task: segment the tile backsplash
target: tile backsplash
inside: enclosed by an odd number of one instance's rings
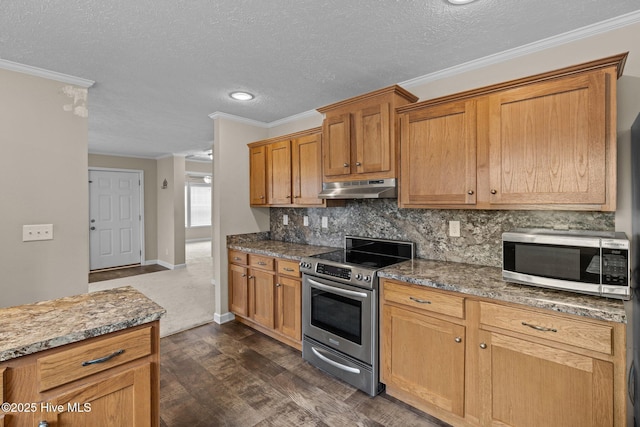
[[[420,258],[451,261],[499,267],[501,263],[501,233],[518,228],[551,228],[559,226],[575,229],[605,230],[610,231],[615,230],[615,213],[559,211],[500,211],[413,209],[398,209],[396,199],[376,199],[372,200],[348,200],[345,207],[333,208],[271,208],[271,239],[296,243],[342,247],[345,235],[412,241],[416,243],[416,256]],[[460,237],[449,237],[449,221],[460,221]],[[327,217],[328,228],[321,228],[322,217]],[[288,215],[288,225],[283,225],[283,215]],[[304,216],[308,217],[309,226],[304,226]]]

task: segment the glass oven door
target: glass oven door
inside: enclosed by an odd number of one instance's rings
[[[375,290],[363,289],[303,274],[303,334],[320,342],[325,345],[371,365],[373,358],[373,333],[377,333],[375,316],[377,304]]]

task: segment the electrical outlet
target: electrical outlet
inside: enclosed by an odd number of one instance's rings
[[[322,228],[328,228],[328,217],[324,216],[321,219],[321,224]]]
[[[460,221],[449,221],[449,236],[452,237],[460,237]]]
[[[285,226],[289,224],[289,218],[287,214],[284,214],[283,217],[283,225],[285,225]]]
[[[309,226],[309,217],[305,215],[304,217],[303,215],[303,226]]]
[[[49,240],[53,240],[53,224],[36,224],[34,225],[23,225],[23,241],[30,241]]]

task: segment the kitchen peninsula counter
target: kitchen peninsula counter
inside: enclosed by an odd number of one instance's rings
[[[396,280],[422,286],[465,294],[478,297],[513,303],[596,319],[620,323],[627,323],[623,301],[618,300],[516,284],[507,282],[502,279],[501,269],[497,267],[484,266],[451,262],[420,259],[413,259],[379,270],[379,277]]]
[[[159,320],[165,314],[165,310],[132,287],[122,287],[113,289],[30,304],[0,309],[0,362],[99,336]]]
[[[317,246],[302,244],[271,240],[256,240],[254,241],[249,241],[230,243],[227,244],[228,249],[285,259],[300,261],[304,257],[320,254],[336,250],[341,248],[322,246]]]

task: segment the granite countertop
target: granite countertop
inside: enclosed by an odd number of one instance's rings
[[[165,314],[165,310],[132,287],[128,286],[97,292],[68,297],[42,302],[0,309],[0,362],[52,348],[151,322],[159,319]]]
[[[321,246],[316,246],[279,241],[271,240],[260,240],[256,241],[250,241],[227,244],[229,249],[286,259],[296,260],[299,261],[304,257],[332,251],[340,248]]]
[[[379,277],[399,280],[409,283],[491,299],[551,310],[553,311],[620,323],[627,323],[623,301],[618,300],[527,286],[505,282],[502,278],[501,268],[432,260],[415,259],[407,261],[382,269],[379,273]]]

